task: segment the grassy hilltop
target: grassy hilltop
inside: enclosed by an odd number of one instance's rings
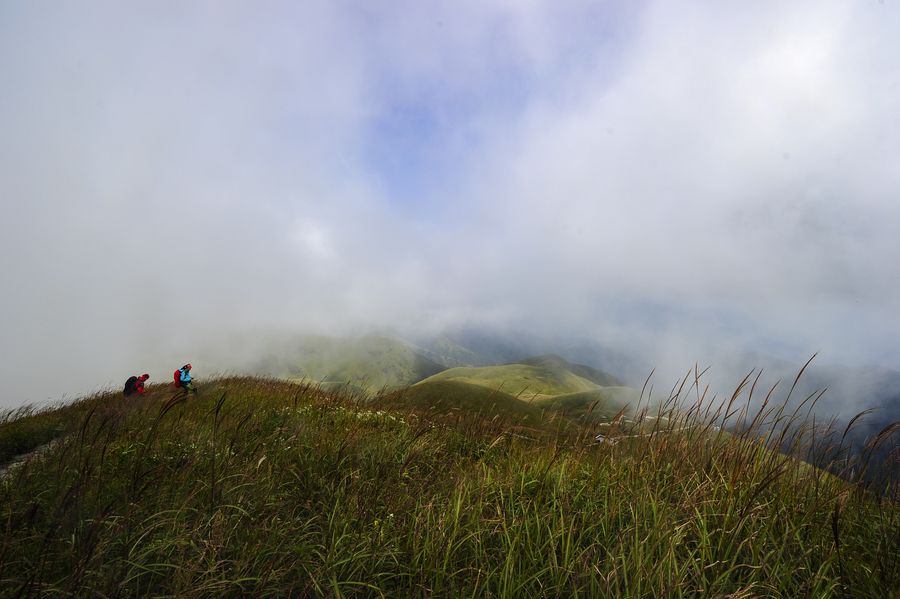
[[[740,438],[715,428],[717,415],[678,396],[655,414],[631,412],[603,424],[605,434],[617,444],[591,442],[600,424],[575,414],[553,415],[497,389],[458,380],[430,380],[365,401],[316,386],[265,378],[233,377],[200,382],[201,396],[185,400],[172,386],[150,386],[147,395],[126,399],[119,393],[100,394],[39,412],[19,411],[0,425],[0,447],[26,449],[29,439],[59,440],[0,481],[0,508],[5,517],[0,563],[0,597],[448,597],[896,597],[900,587],[900,518],[896,494],[875,493],[861,483],[851,484],[800,461],[810,447],[800,424],[763,440],[762,417],[748,416]],[[798,439],[793,457],[774,452],[792,434]],[[567,393],[547,400],[566,402]]]
[[[545,410],[577,412],[584,420],[611,416],[624,407],[636,407],[639,394],[613,375],[584,365],[572,364],[556,355],[548,354],[502,365],[462,366],[448,368],[430,360],[397,340],[375,335],[353,339],[308,335],[293,338],[276,352],[260,360],[256,370],[280,378],[304,382],[314,382],[325,389],[340,389],[370,398],[380,392],[401,392],[405,403],[418,406],[446,402],[443,398],[451,397],[452,401],[469,407],[480,406],[491,398],[519,416],[535,420],[542,410],[520,405],[523,400]],[[439,356],[443,360],[454,364],[459,357],[481,365],[489,360],[443,339],[435,346],[456,357]]]

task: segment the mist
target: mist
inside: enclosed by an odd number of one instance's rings
[[[677,0],[636,2],[396,2],[386,7],[348,2],[165,2],[5,3],[0,6],[0,308],[0,408],[120,386],[129,375],[149,372],[152,382],[167,381],[175,367],[205,359],[201,348],[231,349],[226,340],[244,335],[307,333],[345,335],[388,330],[410,335],[464,324],[587,336],[646,353],[648,363],[678,372],[727,348],[754,351],[801,363],[818,351],[820,362],[900,368],[900,110],[900,9],[896,2],[761,2],[739,7]],[[252,348],[238,343],[231,361],[251,360]]]

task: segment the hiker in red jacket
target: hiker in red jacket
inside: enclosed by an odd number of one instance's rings
[[[140,393],[145,393],[145,389],[144,382],[149,378],[149,374],[144,374],[139,377],[133,375],[126,381],[123,392],[124,396],[130,396],[136,391]]]

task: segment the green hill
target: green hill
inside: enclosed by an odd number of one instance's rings
[[[470,410],[479,410],[478,404],[491,398],[507,397],[528,408],[553,413],[561,413],[568,419],[576,423],[608,420],[626,406],[637,407],[639,392],[624,385],[614,376],[586,366],[572,364],[553,354],[526,359],[516,363],[489,367],[461,367],[445,370],[411,387],[417,402],[441,401],[444,406],[456,403]],[[590,409],[597,399],[602,406]]]
[[[306,380],[317,383],[324,390],[340,390],[358,397],[370,397],[381,389],[394,390],[413,387],[404,400],[420,409],[429,402],[445,407],[450,405],[477,413],[486,410],[495,416],[497,410],[534,421],[543,409],[551,412],[564,411],[567,417],[576,422],[583,421],[590,405],[600,392],[615,399],[609,406],[636,402],[637,392],[627,387],[615,376],[584,365],[573,364],[554,354],[541,355],[505,365],[456,367],[448,369],[417,352],[423,352],[447,362],[485,362],[482,358],[444,336],[432,341],[431,347],[444,353],[440,355],[402,340],[373,335],[350,339],[322,336],[305,335],[273,340],[266,346],[266,356],[258,360],[255,372],[290,380]],[[510,401],[537,402],[533,408],[523,409]],[[553,402],[543,400],[548,396],[566,398]],[[489,401],[499,405],[484,406]]]
[[[464,367],[448,369],[427,379],[428,381],[456,380],[473,384],[504,392],[523,400],[527,400],[544,395],[558,395],[571,392],[595,390],[601,387],[566,370],[552,370],[542,367],[519,364],[507,364],[509,365],[475,368]]]
[[[541,409],[518,399],[512,395],[501,391],[493,390],[488,387],[460,380],[441,380],[433,377],[411,387],[397,392],[389,400],[393,405],[415,409],[420,411],[432,409],[436,411],[457,410],[465,414],[490,420],[497,416],[510,419],[531,427],[538,426],[545,417]]]
[[[428,358],[447,367],[500,365],[546,354],[556,354],[573,363],[589,365],[614,375],[630,386],[642,384],[653,369],[652,365],[635,356],[620,351],[614,346],[588,336],[543,336],[520,330],[502,330],[489,327],[464,326],[446,329],[438,334],[421,334],[405,338],[395,333],[384,333],[397,339]]]
[[[596,390],[571,393],[535,399],[533,405],[551,412],[564,412],[565,416],[578,422],[599,420],[607,421],[624,409],[629,413],[637,407],[640,396],[638,391],[629,387],[617,386],[615,387],[606,387]]]
[[[383,388],[391,389],[413,385],[438,374],[438,380],[457,379],[515,395],[524,393],[523,398],[532,398],[537,395],[557,395],[606,387],[624,386],[623,382],[613,375],[585,365],[571,363],[555,354],[542,355],[503,365],[490,365],[490,359],[460,345],[448,336],[439,336],[430,340],[428,349],[401,339],[376,335],[348,338],[313,335],[271,336],[266,342],[243,343],[255,357],[245,363],[231,366],[231,371],[265,375],[292,380],[309,380],[334,388],[344,385],[356,391],[363,389],[369,392]],[[218,356],[218,361],[229,367],[228,355]],[[447,364],[454,365],[448,371]]]
[[[438,373],[446,368],[412,351],[398,341],[374,335],[353,339],[308,335],[303,335],[285,344],[260,362],[258,369],[281,378],[302,379],[335,385],[349,384],[354,387],[374,390],[408,386]]]
[[[547,376],[554,376],[564,372],[569,372],[579,377],[592,382],[601,387],[618,387],[625,386],[625,382],[610,374],[585,365],[571,363],[556,354],[547,354],[518,361],[516,364],[522,364],[539,368]]]
[[[550,354],[535,357],[502,366],[474,367],[458,367],[445,370],[426,380],[433,381],[455,380],[485,387],[495,391],[501,391],[528,402],[542,397],[584,392],[595,397],[599,390],[608,386],[625,389],[622,382],[612,375],[583,365],[572,364],[558,356]],[[623,392],[616,392],[617,396],[622,395]]]

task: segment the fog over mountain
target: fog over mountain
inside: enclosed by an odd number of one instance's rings
[[[757,352],[800,365],[818,350],[817,364],[869,365],[900,370],[900,36],[900,4],[891,0],[852,3],[836,0],[713,4],[686,0],[621,2],[398,2],[382,5],[337,1],[241,3],[87,1],[68,5],[38,0],[0,3],[0,408],[81,394],[146,371],[157,382],[210,346],[252,355],[245,342],[228,346],[235,333],[354,335],[391,330],[410,339],[460,327],[523,330],[541,338],[578,337],[639,359],[660,377],[681,376],[693,363],[714,367],[734,352]]]

